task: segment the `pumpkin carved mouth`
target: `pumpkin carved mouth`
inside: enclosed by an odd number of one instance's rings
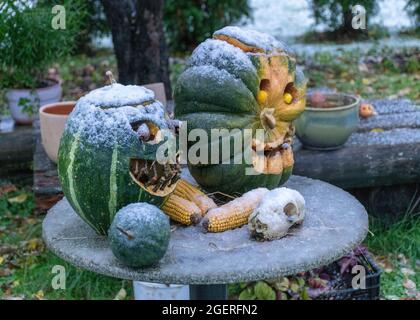
[[[271,142],[264,143],[254,139],[252,141],[252,156],[253,166],[256,171],[263,174],[278,174],[282,173],[284,169],[292,167],[294,162],[292,147],[292,139],[294,132],[292,125],[291,127],[284,137]]]
[[[148,160],[131,158],[130,161],[130,169],[129,169],[131,178],[142,188],[151,194],[163,197],[173,192],[180,178],[181,168],[179,164],[168,164],[170,163],[162,164],[158,163],[157,160]]]
[[[134,182],[149,193],[158,196],[163,197],[171,193],[175,188],[179,179],[180,179],[181,167],[179,163],[179,156],[176,156],[176,164],[168,163],[161,164],[156,160],[151,160],[132,158],[130,159],[129,168],[130,175]],[[156,145],[162,141],[162,133],[158,126],[152,122],[148,121],[138,121],[130,124],[133,131],[135,131],[140,141],[147,144]],[[171,131],[172,130],[175,135],[178,135],[180,123],[179,121],[167,118],[166,123]]]

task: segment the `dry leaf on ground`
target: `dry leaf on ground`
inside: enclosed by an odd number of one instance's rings
[[[114,300],[125,300],[127,296],[127,293],[125,289],[123,288],[121,288],[115,297]]]
[[[28,194],[24,193],[23,193],[19,195],[8,199],[8,202],[11,204],[16,203],[20,203],[18,204],[25,202],[27,200],[28,196]]]

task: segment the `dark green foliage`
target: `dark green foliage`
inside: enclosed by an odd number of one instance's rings
[[[406,8],[410,14],[414,15],[416,19],[415,22],[415,27],[418,31],[420,28],[420,0],[408,0],[406,7]]]
[[[239,22],[243,18],[249,18],[251,13],[251,9],[247,0],[165,0],[164,20],[167,37],[170,48],[173,52],[179,52],[190,51],[200,43],[211,36],[213,32],[225,26]]]
[[[31,88],[42,87],[47,67],[60,58],[67,55],[71,52],[73,45],[75,36],[78,32],[80,25],[78,18],[83,8],[76,4],[76,0],[67,0],[62,3],[66,8],[72,9],[66,9],[66,29],[54,29],[51,22],[55,15],[51,12],[52,7],[38,5],[32,6],[26,1],[7,0],[0,3],[0,37],[1,41],[0,52],[0,87],[5,88]]]
[[[351,33],[358,30],[352,29],[351,22],[353,15],[351,11],[351,6],[358,4],[363,6],[366,10],[366,18],[367,20],[377,12],[378,8],[376,1],[377,0],[312,0],[312,7],[313,13],[317,25],[323,23],[332,31],[338,31]]]
[[[83,11],[75,11],[75,14],[79,13],[78,20],[82,27],[75,38],[75,47],[74,51],[78,53],[83,53],[92,54],[92,49],[91,44],[95,37],[105,36],[110,34],[110,30],[107,22],[102,4],[100,0],[91,0],[87,1],[83,0],[76,0],[71,6],[79,7],[83,6]],[[62,0],[39,0],[38,3],[42,3],[43,5],[51,7],[57,4],[61,4]]]

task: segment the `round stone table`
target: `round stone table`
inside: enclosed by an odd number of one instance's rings
[[[129,268],[120,263],[113,255],[108,245],[106,237],[98,236],[72,209],[65,198],[50,209],[43,223],[43,237],[49,249],[60,257],[76,266],[109,276],[137,281],[143,281],[172,284],[189,284],[192,298],[226,298],[226,283],[253,281],[294,274],[328,264],[347,253],[365,238],[368,228],[368,218],[365,209],[353,196],[339,188],[321,181],[297,176],[292,176],[285,186],[298,190],[306,200],[306,217],[302,225],[290,230],[290,235],[278,240],[263,242],[258,242],[250,239],[247,226],[221,233],[203,233],[200,226],[185,227],[178,225],[173,229],[168,250],[158,265],[144,269]]]

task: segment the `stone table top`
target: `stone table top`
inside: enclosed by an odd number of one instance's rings
[[[297,176],[292,176],[285,186],[298,190],[306,200],[306,218],[302,225],[290,231],[290,235],[281,239],[267,242],[258,242],[250,239],[247,226],[221,233],[203,233],[200,226],[185,227],[177,225],[172,231],[168,250],[158,265],[144,269],[129,268],[121,264],[113,255],[108,245],[106,237],[99,236],[76,215],[65,198],[56,204],[48,213],[43,223],[43,237],[48,247],[61,258],[77,266],[102,274],[118,278],[141,281],[180,284],[220,284],[268,279],[305,271],[330,263],[347,253],[365,238],[368,228],[368,218],[365,209],[353,196],[337,187],[321,181]]]

